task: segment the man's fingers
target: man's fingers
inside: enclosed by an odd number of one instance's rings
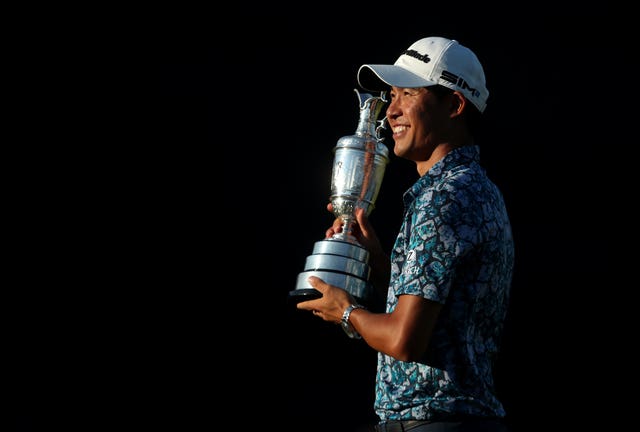
[[[307,280],[311,286],[318,290],[318,291],[323,292],[326,290],[326,284],[323,280],[316,276],[308,276]]]

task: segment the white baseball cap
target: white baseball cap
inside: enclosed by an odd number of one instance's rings
[[[393,65],[365,64],[360,67],[357,74],[358,83],[364,89],[370,91],[378,91],[385,90],[379,80],[388,85],[403,88],[413,88],[440,85],[459,91],[483,113],[489,94],[486,85],[484,70],[476,55],[472,51],[455,40],[439,37],[426,37],[415,42],[408,49],[403,52]]]

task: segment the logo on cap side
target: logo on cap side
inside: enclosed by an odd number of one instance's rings
[[[425,63],[429,63],[431,60],[428,55],[429,54],[421,54],[415,50],[410,49],[406,49],[402,54],[402,55],[406,55],[410,57],[413,57]]]
[[[451,83],[459,87],[464,90],[468,90],[474,97],[479,97],[481,93],[477,89],[470,87],[468,83],[462,78],[448,71],[444,70],[443,69],[441,77],[442,79]]]

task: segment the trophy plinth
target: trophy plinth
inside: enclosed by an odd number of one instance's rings
[[[340,137],[334,150],[334,157],[331,186],[331,200],[334,215],[343,221],[343,230],[330,238],[318,241],[314,245],[312,254],[307,257],[304,269],[297,277],[296,289],[289,292],[289,297],[296,301],[303,301],[318,297],[322,294],[312,287],[306,279],[310,276],[317,276],[332,285],[338,286],[348,291],[361,303],[367,304],[373,296],[373,288],[369,281],[370,268],[368,264],[369,252],[360,244],[352,233],[352,229],[355,223],[355,210],[362,207],[368,216],[374,207],[388,161],[388,150],[379,134],[384,125],[385,120],[377,120],[386,101],[384,92],[378,97],[356,91],[360,105],[360,113],[358,125],[355,135]]]
[[[296,289],[290,292],[290,296],[296,297],[300,301],[322,296],[319,292],[308,283],[307,278],[311,276],[316,276],[328,283],[343,288],[348,291],[365,304],[372,295],[372,288],[368,281],[370,270],[368,263],[369,253],[365,248],[357,244],[332,238],[324,240],[317,241],[314,246],[312,255],[308,256],[305,263],[304,271],[298,274]]]

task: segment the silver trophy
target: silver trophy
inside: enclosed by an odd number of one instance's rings
[[[368,264],[369,253],[357,240],[352,233],[353,228],[356,223],[355,212],[356,208],[363,208],[368,216],[372,211],[380,189],[386,166],[389,161],[388,149],[380,136],[381,129],[384,128],[385,119],[378,121],[378,117],[387,101],[385,91],[378,98],[366,93],[360,93],[355,89],[359,102],[360,109],[359,120],[355,135],[345,136],[339,139],[334,150],[330,200],[333,206],[333,214],[342,220],[343,224],[342,232],[315,243],[312,254],[307,257],[303,272],[298,274],[296,288],[288,293],[295,301],[303,301],[318,297],[322,294],[312,287],[306,279],[310,276],[316,276],[328,283],[342,288],[349,292],[360,302],[366,304],[373,298],[373,286],[369,283],[370,268]]]

